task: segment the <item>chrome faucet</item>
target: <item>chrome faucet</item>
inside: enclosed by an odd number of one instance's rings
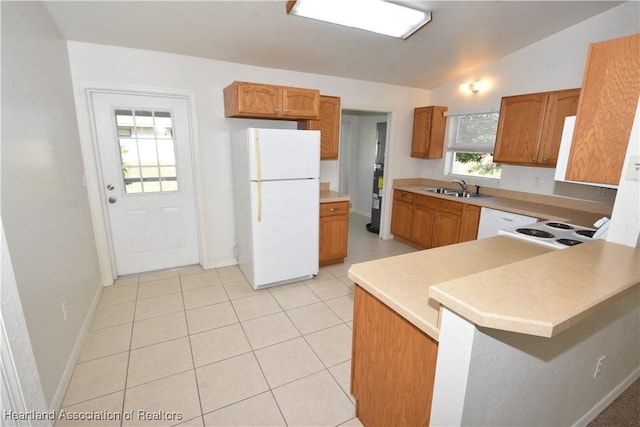
[[[461,187],[463,192],[466,193],[467,193],[467,188],[466,183],[465,181],[461,179],[462,180],[453,180],[452,182],[457,184]]]

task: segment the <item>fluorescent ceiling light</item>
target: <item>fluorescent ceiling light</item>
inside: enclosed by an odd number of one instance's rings
[[[291,14],[369,31],[394,37],[405,39],[431,20],[431,12],[418,10],[382,0],[297,0],[288,2],[287,11]]]

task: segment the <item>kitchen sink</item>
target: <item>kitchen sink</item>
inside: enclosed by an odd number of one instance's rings
[[[423,188],[422,191],[438,194],[454,197],[461,198],[471,198],[482,197],[482,195],[476,193],[472,193],[467,191],[463,191],[440,187],[434,188],[430,187],[428,188]]]

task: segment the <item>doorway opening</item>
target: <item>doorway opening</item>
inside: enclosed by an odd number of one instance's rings
[[[379,234],[383,205],[382,200],[384,185],[384,168],[389,116],[389,112],[342,109],[340,154],[339,159],[339,192],[351,196],[352,203],[352,212],[366,218],[362,232]]]

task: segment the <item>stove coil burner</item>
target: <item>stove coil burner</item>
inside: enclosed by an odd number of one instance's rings
[[[553,238],[556,237],[552,234],[546,231],[529,228],[519,228],[515,230],[515,231],[521,234],[522,234],[539,238]]]
[[[553,228],[565,230],[570,230],[574,228],[574,227],[568,224],[557,222],[549,222],[545,225],[551,228]]]
[[[567,246],[575,246],[575,245],[583,243],[584,242],[572,239],[563,238],[556,240],[556,242]]]
[[[595,232],[595,230],[577,230],[576,233],[582,236],[590,238],[593,238],[593,236]]]

